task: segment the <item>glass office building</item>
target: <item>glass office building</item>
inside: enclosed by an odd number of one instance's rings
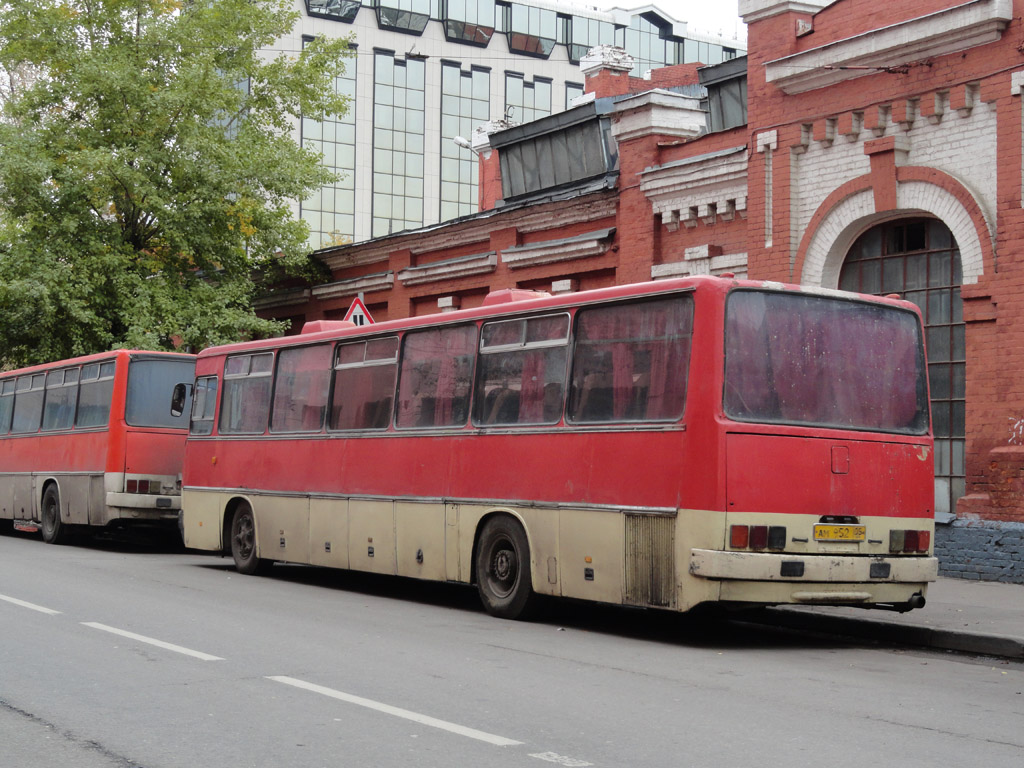
[[[477,155],[453,142],[456,136],[469,138],[475,127],[500,118],[521,124],[565,109],[584,91],[579,62],[596,45],[623,46],[635,60],[634,77],[651,69],[681,63],[717,64],[745,53],[742,41],[689,33],[683,20],[671,20],[653,6],[604,11],[541,0],[510,2],[496,0],[294,0],[303,15],[293,34],[277,44],[286,51],[299,49],[317,36],[353,36],[357,52],[334,87],[353,98],[347,115],[319,121],[304,119],[298,128],[303,145],[323,154],[324,161],[340,178],[299,204],[300,214],[309,225],[311,250],[362,240],[445,221],[477,211]]]

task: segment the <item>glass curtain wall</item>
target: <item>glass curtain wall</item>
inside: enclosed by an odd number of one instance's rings
[[[506,72],[505,87],[506,94],[505,103],[505,113],[511,121],[517,124],[523,124],[551,114],[551,81],[537,78],[532,82],[527,82],[522,74],[510,72]]]
[[[423,223],[424,171],[424,142],[425,62],[420,59],[397,60],[392,53],[377,51],[374,57],[374,78],[372,236],[377,237],[406,229],[420,227]]]
[[[446,39],[472,45],[487,46],[495,31],[495,0],[443,0],[443,10]]]
[[[336,78],[334,85],[336,92],[350,97],[348,112],[342,116],[331,116],[322,121],[303,118],[301,130],[302,146],[324,155],[322,162],[339,179],[323,187],[300,204],[301,217],[310,225],[308,244],[311,250],[353,242],[355,231],[355,122],[357,105],[355,95],[357,55],[346,61],[344,74]]]
[[[440,220],[444,221],[473,213],[478,209],[478,175],[477,156],[470,150],[456,145],[453,140],[457,135],[469,139],[474,128],[489,119],[490,71],[475,68],[464,72],[457,63],[442,62]]]

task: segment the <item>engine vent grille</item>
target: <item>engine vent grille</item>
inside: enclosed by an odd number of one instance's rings
[[[625,540],[625,604],[659,607],[673,607],[675,602],[674,538],[676,518],[672,516],[662,516],[625,514],[626,531]]]

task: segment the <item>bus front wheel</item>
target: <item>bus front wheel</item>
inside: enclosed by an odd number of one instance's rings
[[[493,616],[510,619],[526,618],[532,605],[534,596],[531,581],[529,545],[523,528],[517,521],[509,517],[494,517],[486,523],[481,534],[475,562],[475,573],[479,594],[487,612]]]
[[[61,544],[67,539],[68,526],[61,521],[59,492],[55,484],[51,484],[46,489],[43,495],[41,510],[41,531],[43,541],[50,544]]]
[[[252,510],[247,504],[242,504],[236,511],[231,528],[231,549],[236,568],[239,573],[250,575],[264,573],[269,566],[270,562],[258,557],[258,552],[254,516]]]

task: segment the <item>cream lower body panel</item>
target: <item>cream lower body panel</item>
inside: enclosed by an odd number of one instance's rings
[[[254,510],[260,558],[450,582],[473,583],[475,546],[488,516],[505,514],[520,521],[529,543],[531,583],[536,593],[599,602],[684,611],[700,604],[725,600],[744,603],[859,602],[905,602],[936,577],[937,562],[931,557],[891,558],[840,555],[737,553],[723,552],[727,518],[721,512],[694,510],[650,513],[639,510],[485,503],[428,499],[278,495],[248,491],[185,488],[181,501],[184,541],[189,548],[222,551],[231,547],[225,529],[225,509],[242,499]],[[778,576],[781,561],[797,559],[806,562],[804,576],[787,580]],[[890,561],[890,575],[885,579],[870,579],[870,563]]]

